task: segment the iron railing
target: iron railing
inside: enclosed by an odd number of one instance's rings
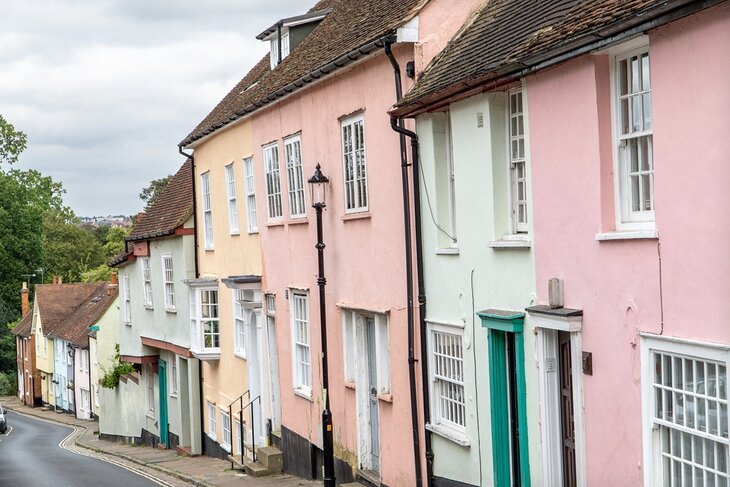
[[[251,445],[252,459],[255,463],[257,460],[255,428],[255,404],[258,400],[258,407],[261,408],[261,400],[260,395],[252,399],[250,396],[250,390],[248,390],[236,399],[228,406],[229,412],[229,418],[233,419],[233,407],[236,403],[240,403],[240,407],[237,412],[240,428],[239,441],[240,445],[241,465],[243,465],[246,448],[245,441],[243,416],[246,409],[250,407],[250,420],[251,436],[252,440]],[[249,401],[244,406],[244,397],[248,396]],[[231,457],[233,457],[233,451],[232,453]]]

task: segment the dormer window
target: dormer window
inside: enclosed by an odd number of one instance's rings
[[[284,59],[289,55],[290,51],[294,49],[332,10],[330,9],[324,9],[305,14],[280,20],[257,36],[257,39],[270,43],[270,66],[272,70]]]
[[[275,37],[271,40],[271,44],[270,61],[271,69],[273,69],[288,55],[290,50],[289,45],[289,34],[288,29],[286,32],[282,31],[281,35],[281,39]],[[281,40],[281,52],[279,52],[279,43]]]

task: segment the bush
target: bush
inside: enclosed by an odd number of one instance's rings
[[[17,374],[11,370],[7,372],[0,372],[0,396],[11,396],[16,395],[17,391]]]
[[[99,380],[103,388],[113,389],[117,387],[121,376],[133,372],[134,370],[133,364],[126,362],[120,362],[119,345],[116,345],[115,359],[111,370],[105,372],[104,376]]]

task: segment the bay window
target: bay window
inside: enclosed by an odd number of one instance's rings
[[[218,288],[198,287],[190,289],[191,349],[192,353],[201,360],[216,360],[220,358],[220,325],[218,293]]]

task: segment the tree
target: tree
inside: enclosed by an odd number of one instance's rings
[[[62,212],[51,211],[45,214],[43,220],[43,244],[47,275],[61,275],[66,282],[77,282],[81,280],[84,273],[105,263],[104,248],[94,237],[92,233],[83,229],[74,221],[68,221]]]
[[[172,174],[160,179],[153,179],[147,187],[143,189],[139,196],[145,203],[145,211],[147,211],[158,196],[160,195],[167,185],[172,177]]]
[[[21,131],[16,130],[14,126],[7,121],[1,114],[0,116],[0,164],[5,163],[11,165],[17,161],[21,153],[26,149],[27,139],[26,134]]]

